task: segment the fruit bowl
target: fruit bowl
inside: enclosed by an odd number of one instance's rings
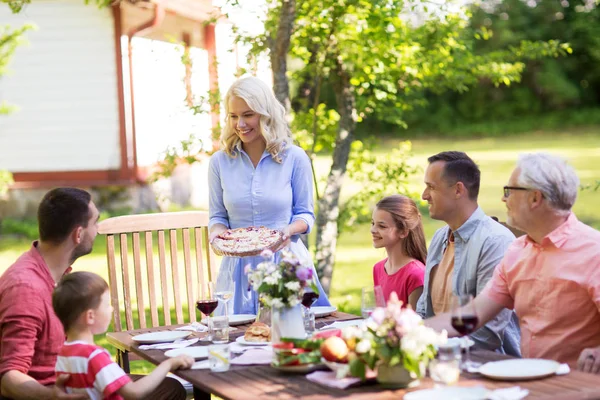
[[[331,370],[336,373],[336,379],[341,379],[347,376],[349,373],[350,368],[348,363],[340,363],[329,361],[324,358],[321,358],[321,362],[324,364]]]

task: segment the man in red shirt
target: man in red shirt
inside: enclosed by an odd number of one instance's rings
[[[74,261],[78,258],[91,252],[98,227],[99,213],[88,192],[74,188],[57,188],[47,193],[41,201],[38,211],[39,241],[34,241],[30,250],[24,253],[0,278],[0,399],[61,399],[68,400],[87,399],[85,395],[66,394],[61,387],[69,376],[64,376],[56,381],[55,368],[58,354],[64,343],[65,335],[63,327],[52,308],[52,293],[57,283],[65,273],[69,272]],[[174,379],[166,379],[152,398],[185,398],[185,388]]]
[[[66,394],[56,386],[54,369],[58,353],[64,342],[64,330],[53,310],[51,301],[53,289],[62,276],[69,271],[73,262],[79,257],[90,253],[96,236],[99,213],[88,192],[73,188],[58,188],[47,193],[42,200],[38,209],[39,241],[34,241],[30,250],[24,253],[0,278],[0,368],[1,396],[16,399],[79,399],[84,397]]]

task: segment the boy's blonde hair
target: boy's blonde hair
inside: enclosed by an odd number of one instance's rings
[[[79,271],[67,274],[63,277],[54,290],[52,298],[52,304],[55,312],[63,325],[65,332],[69,330],[81,315],[88,310],[97,308],[100,304],[102,295],[108,290],[108,285],[104,279],[98,275],[90,272]]]
[[[249,108],[260,115],[260,120],[259,124],[260,132],[266,143],[266,149],[271,155],[276,162],[281,163],[280,152],[292,143],[291,133],[285,117],[285,109],[275,97],[271,89],[261,80],[255,77],[245,77],[237,80],[230,88],[225,97],[225,109],[226,113],[225,122],[225,126],[220,139],[222,147],[226,154],[232,157],[236,157],[238,153],[237,148],[241,143],[241,141],[235,132],[235,128],[231,120],[230,115],[229,104],[232,97],[237,97],[244,100],[247,104]]]

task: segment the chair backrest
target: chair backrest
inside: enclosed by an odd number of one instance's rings
[[[182,284],[186,288],[185,292],[190,322],[196,322],[195,305],[197,290],[204,287],[205,282],[216,279],[215,257],[208,243],[208,212],[192,211],[122,216],[106,219],[99,224],[99,233],[106,236],[107,257],[113,314],[114,329],[118,332],[122,330],[119,295],[121,292],[125,311],[126,330],[134,329],[133,305],[132,300],[136,301],[140,328],[148,328],[145,310],[147,299],[150,307],[150,327],[160,326],[158,313],[159,303],[163,307],[164,325],[171,325],[171,304],[175,304],[176,324],[185,324],[182,298],[185,294],[181,289]],[[167,242],[168,242],[170,263],[167,263]],[[179,252],[183,252],[183,266],[180,260]],[[158,289],[160,295],[157,299],[157,277],[159,282]],[[133,261],[133,277],[129,268]],[[158,258],[158,272],[154,267]],[[183,240],[178,246],[178,237]],[[135,298],[131,297],[135,289]],[[144,244],[142,253],[142,236]],[[185,278],[181,275],[184,270]],[[169,294],[169,286],[172,290]]]
[[[526,234],[525,232],[511,226],[504,222],[499,221],[497,217],[494,216],[490,217],[511,231],[515,236],[517,238]]]

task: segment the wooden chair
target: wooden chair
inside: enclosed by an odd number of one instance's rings
[[[193,211],[122,216],[106,219],[99,224],[99,233],[106,236],[107,256],[114,328],[117,333],[123,330],[120,312],[123,305],[125,313],[125,330],[137,329],[134,325],[134,314],[132,300],[137,302],[137,312],[140,328],[160,326],[158,306],[162,306],[164,325],[172,325],[171,307],[174,303],[177,325],[189,322],[184,320],[184,303],[186,304],[190,322],[196,322],[195,302],[198,290],[207,281],[216,280],[215,257],[208,243],[208,212]],[[125,371],[129,373],[129,358],[125,349],[117,349],[117,361]],[[149,302],[150,322],[146,317],[146,306]],[[178,236],[182,239],[182,251],[178,245]],[[183,263],[180,262],[179,252],[183,252]],[[167,240],[168,236],[168,255],[170,262],[167,262]],[[129,267],[133,263],[133,272]],[[145,242],[142,247],[142,236]],[[135,290],[135,298],[131,296]],[[180,289],[185,285],[185,291]]]
[[[491,218],[495,220],[497,222],[504,226],[512,232],[515,236],[517,238],[526,234],[525,232],[511,226],[504,222],[499,221],[497,217],[493,216]]]

